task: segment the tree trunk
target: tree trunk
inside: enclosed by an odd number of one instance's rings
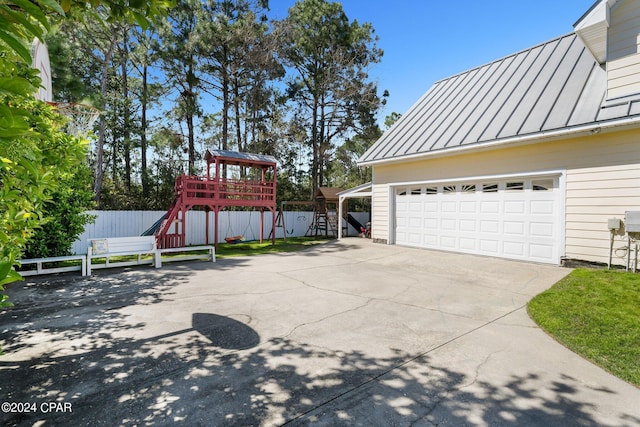
[[[123,142],[125,166],[125,184],[128,191],[130,192],[131,188],[131,142],[129,101],[127,61],[128,53],[127,39],[128,33],[126,26],[123,30],[124,41],[123,44],[123,56],[121,64],[122,79],[123,111],[124,115],[123,120]]]
[[[318,99],[314,96],[312,112],[312,132],[311,136],[312,148],[312,190],[311,199],[313,199],[319,187],[318,184],[318,130]]]
[[[146,117],[148,98],[148,67],[146,63],[143,65],[142,82],[141,111],[141,130],[140,137],[141,159],[141,173],[142,193],[144,198],[144,202],[146,205],[149,192],[149,178],[147,168],[147,140],[146,136],[147,124],[147,115]]]
[[[101,201],[101,193],[103,181],[104,146],[106,133],[106,118],[102,115],[100,118],[100,127],[98,137],[96,144],[96,158],[94,184],[93,188],[95,200],[99,208]],[[100,86],[102,100],[106,98],[108,74],[116,43],[117,37],[117,30],[114,26],[112,30],[109,47],[105,53],[102,65],[102,72]]]

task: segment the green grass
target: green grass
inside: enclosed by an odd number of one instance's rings
[[[528,305],[529,315],[546,331],[565,346],[620,378],[640,387],[640,274],[610,270],[577,269],[551,288],[532,299]]]
[[[216,251],[216,257],[223,258],[238,256],[249,256],[269,253],[288,252],[293,252],[303,250],[319,244],[326,243],[328,239],[322,239],[303,237],[295,237],[291,238],[287,238],[286,242],[282,239],[276,239],[276,244],[272,245],[271,240],[266,240],[262,243],[255,241],[243,242],[235,244],[221,243]]]

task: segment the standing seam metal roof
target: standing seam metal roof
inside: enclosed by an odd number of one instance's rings
[[[606,73],[576,34],[572,33],[459,74],[438,81],[359,159],[360,163],[395,159],[468,145],[479,144],[604,121],[623,118],[640,113],[640,100],[636,98],[609,105],[605,105],[607,86]]]

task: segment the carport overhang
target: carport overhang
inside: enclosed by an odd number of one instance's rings
[[[341,223],[343,216],[343,202],[348,199],[355,198],[372,198],[372,181],[358,186],[338,193],[339,198],[338,211],[338,224],[340,224],[338,227],[338,239],[342,239],[342,228]]]

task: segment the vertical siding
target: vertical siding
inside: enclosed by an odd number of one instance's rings
[[[611,99],[640,93],[640,58],[638,30],[640,26],[640,2],[631,2],[627,1],[618,3],[611,12],[611,21],[608,34],[607,57],[608,89],[608,98]]]
[[[543,171],[566,170],[565,229],[565,257],[606,263],[608,259],[610,234],[607,228],[607,219],[614,217],[624,220],[625,211],[640,210],[640,131],[625,131],[616,133],[585,136],[559,141],[418,161],[375,167],[374,174],[373,237],[393,240],[389,217],[390,208],[389,185],[400,183],[506,174],[524,174]],[[627,244],[621,235],[616,238],[617,254],[625,254],[621,248]],[[619,257],[613,263],[622,264],[627,261]]]
[[[87,240],[94,238],[139,236],[167,212],[163,211],[90,211],[86,213],[97,216],[95,222],[86,226],[84,232],[72,246],[72,252],[76,254],[85,254],[87,250]],[[260,211],[221,211],[219,215],[219,242],[224,242],[224,238],[229,236],[242,235],[248,240],[259,240],[260,234]],[[295,237],[304,236],[313,222],[313,212],[303,211],[286,211],[284,215],[284,228],[276,226],[276,238],[283,238],[285,229],[288,237]],[[187,213],[186,222],[186,245],[192,245],[206,244],[206,219],[205,212],[192,210]],[[272,217],[270,212],[265,212],[264,219],[265,240],[271,232],[271,225]],[[363,225],[370,220],[370,214],[366,212],[350,213]],[[209,212],[209,243],[214,241],[214,212]],[[350,226],[348,235],[354,235],[358,232]]]

